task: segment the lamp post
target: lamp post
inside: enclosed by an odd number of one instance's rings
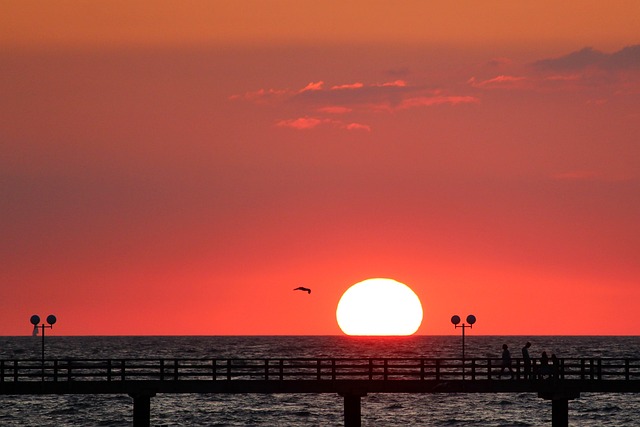
[[[462,328],[462,355],[463,361],[465,358],[465,328],[471,328],[476,321],[476,317],[473,315],[468,315],[466,319],[468,325],[463,322],[461,326],[459,324],[461,320],[458,315],[453,315],[450,321],[454,324],[455,328]]]
[[[52,329],[57,320],[56,316],[50,314],[46,319],[48,325],[43,324],[39,325],[40,321],[40,316],[36,315],[31,316],[30,321],[34,326],[33,335],[36,336],[38,332],[38,328],[42,330],[41,334],[42,338],[42,379],[44,382],[44,375],[45,353],[45,329],[47,328]]]
[[[467,324],[463,323],[460,326],[459,324],[461,320],[458,315],[454,315],[451,319],[452,324],[454,324],[455,328],[462,328],[462,355],[463,381],[465,377],[465,328],[472,328],[474,323],[476,322],[476,317],[473,315],[468,315],[466,319]]]

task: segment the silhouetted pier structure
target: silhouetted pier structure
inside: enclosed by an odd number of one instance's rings
[[[514,379],[508,374],[499,379],[501,360],[493,358],[297,358],[278,359],[64,359],[46,360],[24,359],[0,360],[0,395],[35,394],[127,394],[133,398],[133,425],[137,427],[150,425],[150,399],[160,393],[336,393],[344,398],[344,422],[346,427],[361,426],[361,398],[370,393],[535,393],[541,398],[552,401],[552,427],[568,426],[568,402],[584,392],[640,393],[640,359],[596,359],[574,358],[557,359],[557,363],[549,366],[549,372],[543,379],[536,375],[539,367],[533,359],[533,378],[524,378],[524,367],[521,359],[513,359]]]

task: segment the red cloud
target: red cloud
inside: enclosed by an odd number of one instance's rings
[[[254,92],[249,92],[242,96],[234,96],[230,99],[236,99],[240,98],[259,103],[264,103],[275,100],[280,101],[294,100],[298,111],[305,116],[293,119],[286,119],[278,121],[274,126],[302,130],[312,129],[322,126],[329,126],[350,131],[371,131],[371,126],[364,124],[347,120],[336,120],[335,115],[343,115],[347,116],[354,112],[369,113],[380,111],[391,112],[414,108],[441,105],[452,105],[478,103],[479,99],[473,96],[452,96],[438,90],[428,89],[424,86],[409,86],[405,80],[400,79],[381,83],[367,84],[360,82],[332,86],[325,88],[324,81],[309,82],[304,88],[297,90],[261,90]],[[277,104],[285,105],[281,102]]]
[[[539,60],[530,65],[533,70],[537,72],[540,82],[556,88],[566,89],[610,85],[622,85],[629,84],[637,86],[640,68],[640,45],[632,45],[612,53],[605,53],[591,48],[587,48],[555,58]]]
[[[298,92],[300,93],[308,91],[315,91],[322,90],[322,87],[324,84],[323,80],[318,82],[311,82],[306,86]]]
[[[279,121],[275,126],[282,127],[286,127],[295,129],[300,130],[312,129],[325,122],[327,122],[327,120],[320,119],[311,117],[305,117],[301,118],[284,120]]]
[[[407,85],[406,81],[402,80],[396,80],[392,82],[387,82],[380,85],[377,86],[386,87],[406,87]]]
[[[252,101],[259,103],[268,101],[287,94],[288,92],[285,90],[269,89],[261,89],[257,91],[247,92],[242,95],[231,95],[229,98],[230,100],[241,99]]]
[[[640,45],[627,46],[620,50],[609,54],[587,47],[560,57],[536,61],[533,65],[537,69],[542,70],[560,72],[568,72],[593,68],[604,70],[613,71],[629,70],[633,69],[637,70],[640,65]]]
[[[276,123],[276,126],[289,128],[299,130],[307,130],[316,128],[322,125],[330,125],[351,131],[372,131],[369,125],[354,122],[345,124],[344,122],[335,120],[312,117],[303,117],[295,119],[282,120]]]
[[[370,126],[358,123],[351,123],[347,125],[346,124],[345,129],[350,130],[358,130],[371,131],[371,130]]]
[[[406,99],[399,104],[398,109],[406,109],[418,107],[440,105],[445,104],[454,105],[472,103],[478,103],[479,99],[472,96],[420,96]]]
[[[364,84],[359,82],[355,82],[357,83],[349,84],[337,85],[332,87],[331,89],[333,90],[352,89],[358,89],[364,87]]]
[[[524,83],[528,80],[524,77],[520,77],[505,75],[500,75],[490,79],[485,80],[481,81],[477,81],[474,76],[467,82],[474,87],[483,88],[519,88],[524,86]]]

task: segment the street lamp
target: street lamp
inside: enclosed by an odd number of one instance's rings
[[[476,321],[476,317],[473,315],[468,315],[466,319],[468,325],[463,322],[461,326],[459,324],[461,320],[458,315],[453,315],[450,321],[454,324],[455,328],[462,328],[462,358],[464,362],[465,356],[465,328],[471,328]]]
[[[56,316],[52,315],[47,316],[46,320],[49,325],[42,324],[38,325],[40,322],[40,318],[37,314],[30,317],[30,321],[34,326],[33,332],[33,336],[37,336],[38,332],[38,329],[42,329],[42,355],[43,377],[44,381],[44,372],[45,350],[45,329],[48,328],[52,329],[57,320]]]

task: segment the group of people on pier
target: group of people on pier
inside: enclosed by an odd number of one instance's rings
[[[536,378],[540,379],[545,378],[553,378],[557,377],[558,367],[558,360],[555,354],[551,354],[551,367],[549,363],[549,358],[545,350],[543,351],[539,360],[539,365],[537,368],[535,373],[532,372],[532,360],[529,353],[529,349],[532,343],[528,342],[522,347],[523,373],[523,379],[532,379]],[[506,343],[502,345],[502,359],[501,370],[498,378],[502,378],[501,377],[507,369],[509,372],[510,378],[514,380],[515,376],[512,366],[512,361],[511,354]]]

